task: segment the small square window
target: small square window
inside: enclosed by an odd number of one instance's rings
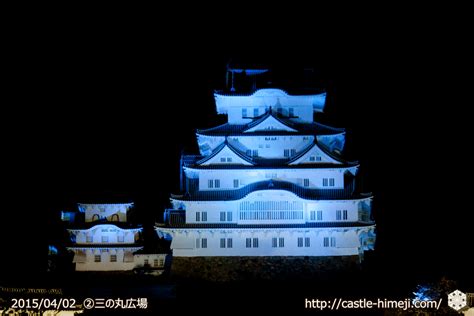
[[[110,255],[110,262],[117,262],[117,255]]]
[[[94,262],[101,262],[101,255],[95,255],[94,258]]]

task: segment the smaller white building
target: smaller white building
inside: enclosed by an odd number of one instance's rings
[[[68,230],[72,242],[68,249],[74,252],[74,257],[73,261],[76,271],[126,271],[135,269],[146,268],[157,270],[163,270],[165,265],[166,258],[166,254],[150,254],[138,253],[144,248],[141,244],[141,236],[142,228],[137,226],[130,225],[127,220],[129,210],[133,207],[133,203],[125,203],[121,204],[78,204],[78,211],[75,215],[71,215],[71,212],[62,212],[62,216],[63,220],[69,222],[72,226]],[[78,223],[81,214],[83,213],[84,222]]]

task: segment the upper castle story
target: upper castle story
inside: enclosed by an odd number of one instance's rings
[[[234,64],[227,67],[225,88],[214,93],[217,113],[227,115],[229,124],[241,125],[250,123],[256,118],[268,112],[270,108],[280,117],[295,123],[313,123],[314,112],[323,112],[325,103],[326,95],[324,90],[314,88],[314,81],[311,75],[315,72],[310,68],[304,69],[302,75],[298,76],[302,80],[294,80],[290,83],[278,81],[278,71],[271,70],[253,65]]]

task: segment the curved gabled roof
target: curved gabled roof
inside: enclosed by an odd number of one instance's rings
[[[240,200],[252,192],[266,190],[284,190],[292,193],[303,199],[310,200],[333,200],[354,199],[358,199],[360,196],[354,196],[354,184],[351,180],[343,189],[317,189],[305,188],[290,182],[275,180],[266,180],[253,183],[239,189],[229,190],[213,190],[190,192],[180,196],[171,194],[171,197],[176,200],[205,201],[225,201]]]
[[[359,164],[358,161],[347,161],[345,160],[341,157],[328,150],[324,145],[318,143],[317,138],[315,138],[313,143],[310,145],[305,149],[293,157],[288,161],[288,165],[290,165],[305,155],[315,147],[316,147],[332,159],[333,159],[345,166],[355,166]],[[314,163],[317,164],[321,164],[319,163]]]
[[[226,148],[227,148],[233,153],[241,159],[248,163],[248,164],[253,165],[255,164],[250,157],[246,156],[241,153],[229,143],[228,144],[227,139],[222,143],[222,144],[215,148],[213,152],[208,156],[207,156],[200,160],[196,161],[196,165],[201,165],[207,162],[216,156]],[[234,163],[228,163],[229,165],[233,165],[236,163],[232,162]]]
[[[231,124],[227,123],[207,129],[197,129],[196,133],[199,135],[214,136],[226,136],[249,135],[295,135],[295,132],[278,131],[266,130],[268,131],[244,132],[252,127],[255,122],[263,118],[261,117],[249,123],[245,124]],[[345,129],[341,128],[337,128],[315,122],[309,123],[301,123],[293,122],[273,116],[284,124],[289,126],[292,128],[297,130],[298,134],[311,135],[332,135],[345,133]]]

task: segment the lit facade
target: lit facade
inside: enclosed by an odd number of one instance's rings
[[[250,94],[236,94],[232,88],[229,93],[215,92],[216,113],[227,115],[228,123],[213,128],[196,131],[200,153],[196,155],[183,155],[181,159],[181,194],[171,196],[171,208],[166,210],[164,216],[165,224],[156,227],[159,235],[172,240],[171,245],[174,257],[227,256],[358,256],[362,258],[365,251],[373,249],[375,241],[375,224],[372,219],[372,195],[357,193],[356,180],[359,167],[358,163],[345,161],[341,156],[345,142],[345,130],[324,125],[314,121],[314,113],[324,111],[326,93],[292,95],[280,89],[256,89]]]
[[[75,271],[125,271],[139,268],[164,269],[166,254],[146,254],[137,252],[143,248],[140,242],[141,227],[129,225],[127,221],[128,212],[133,206],[133,202],[123,204],[78,204],[78,212],[62,212],[62,220],[70,223],[68,230],[71,237],[71,244],[66,248],[74,252]]]

